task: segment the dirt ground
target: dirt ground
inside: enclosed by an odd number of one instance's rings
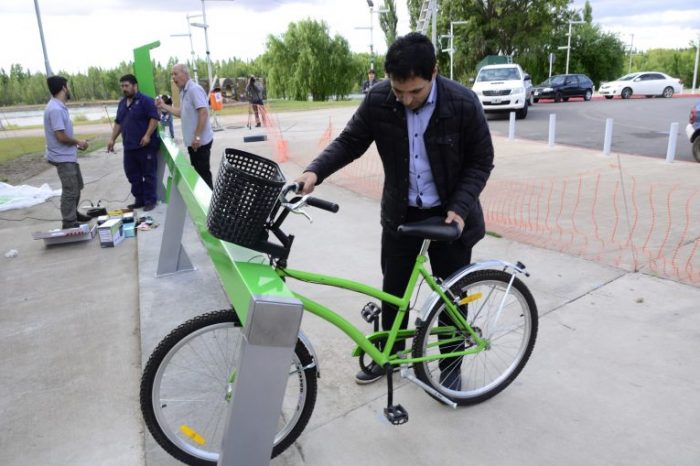
[[[0,164],[0,181],[13,185],[20,185],[26,180],[52,167],[46,161],[43,154],[28,154],[13,160]]]

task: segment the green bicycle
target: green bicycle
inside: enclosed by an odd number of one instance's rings
[[[269,254],[269,264],[255,264],[255,267],[272,267],[281,278],[346,289],[396,305],[399,311],[390,331],[378,331],[380,308],[371,302],[362,309],[362,317],[375,328],[368,336],[339,314],[305,296],[294,293],[306,310],[340,329],[357,345],[353,355],[358,357],[363,369],[367,357],[386,370],[388,399],[384,414],[393,425],[408,422],[408,412],[399,404],[393,404],[393,374],[396,367],[400,367],[400,376],[418,385],[433,398],[453,407],[475,404],[491,398],[509,385],[523,369],[534,347],[538,324],[536,304],[530,292],[517,275],[528,275],[522,263],[512,264],[498,260],[475,263],[442,280],[431,275],[427,268],[427,252],[431,241],[453,241],[460,235],[457,227],[438,218],[401,226],[400,233],[424,239],[404,295],[395,296],[364,284],[345,279],[287,268],[287,260],[294,237],[281,231],[281,226],[289,213],[301,213],[306,205],[337,213],[338,205],[309,196],[286,199],[290,192],[299,190],[298,184],[284,186],[265,224],[265,237],[271,232],[281,244],[261,240],[253,249]],[[237,351],[244,332],[235,312],[226,309],[199,316],[182,324],[163,339],[149,358],[141,382],[141,408],[146,424],[156,441],[175,458],[192,465],[216,465],[226,417],[226,405],[231,400],[236,373]],[[300,333],[291,363],[285,396],[271,457],[281,453],[299,437],[313,412],[317,392],[318,358],[305,335]],[[410,308],[420,278],[433,291],[418,310],[414,328],[400,330],[400,322]],[[405,351],[394,351],[396,342],[412,340]]]

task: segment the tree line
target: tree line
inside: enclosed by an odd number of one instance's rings
[[[574,10],[569,0],[441,0],[437,21],[438,31],[448,32],[453,21],[467,21],[454,27],[454,78],[467,85],[476,73],[477,64],[487,55],[508,55],[531,75],[534,83],[542,81],[549,75],[549,54],[554,54],[553,74],[565,73],[566,51],[558,48],[566,44],[570,20],[583,22],[572,27],[569,72],[587,74],[598,87],[601,82],[615,79],[628,71],[645,70],[661,71],[681,79],[686,87],[692,86],[692,76],[695,51],[693,46],[683,49],[655,49],[633,54],[631,62],[625,45],[617,35],[604,32],[593,20],[593,11],[588,1],[581,12]],[[278,36],[268,35],[265,53],[250,62],[235,58],[213,62],[214,72],[219,77],[234,78],[254,74],[265,78],[268,96],[299,100],[318,100],[341,99],[358,90],[373,60],[379,78],[383,75],[383,57],[351,52],[347,40],[339,35],[331,36],[326,22],[307,19],[289,25],[287,31]],[[118,80],[123,74],[132,72],[132,63],[122,62],[111,70],[92,66],[84,73],[58,73],[68,77],[75,100],[114,100],[122,97]],[[49,98],[44,73],[33,73],[14,63],[9,70],[0,69],[0,106],[44,103]],[[394,0],[384,0],[379,20],[387,45],[396,39],[397,16]],[[153,62],[157,92],[170,93],[170,68],[179,60],[173,56],[164,64]],[[443,75],[449,75],[449,42],[442,41],[438,51],[438,65]],[[414,29],[420,12],[422,0],[407,0],[411,24]],[[200,58],[195,63],[199,71],[200,81],[206,86],[206,62]]]

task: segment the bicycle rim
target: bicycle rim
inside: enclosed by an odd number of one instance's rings
[[[154,413],[158,425],[169,442],[186,454],[200,460],[215,463],[218,459],[228,414],[228,405],[236,372],[236,366],[242,333],[240,327],[231,322],[221,322],[201,328],[185,336],[170,349],[164,357],[155,375],[151,394]],[[308,382],[298,355],[294,353],[274,446],[280,444],[295,427],[304,409]]]
[[[508,291],[510,275],[500,271],[481,271],[466,276],[451,288],[452,293],[460,298],[470,300],[466,307],[467,320],[476,333],[489,342],[489,346],[480,352],[448,359],[428,361],[418,364],[415,369],[418,377],[449,398],[461,405],[473,404],[492,397],[512,382],[527,362],[535,342],[537,329],[537,311],[533,298],[523,283],[516,279]],[[440,302],[432,310],[420,329],[414,342],[414,353],[416,357],[438,355],[452,351],[474,348],[476,344],[468,333],[458,331],[447,314],[444,304]]]

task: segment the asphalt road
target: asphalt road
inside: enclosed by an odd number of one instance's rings
[[[686,136],[685,132],[690,110],[696,98],[679,97],[670,99],[652,98],[597,100],[585,102],[581,99],[573,99],[568,102],[554,103],[550,101],[541,101],[531,106],[525,120],[516,120],[516,138],[548,141],[549,114],[556,113],[556,143],[602,150],[604,139],[606,118],[613,118],[612,152],[637,154],[665,159],[666,155],[671,122],[679,122],[679,128],[676,153],[676,160],[694,161],[691,151],[691,145]],[[508,115],[493,115],[488,116],[489,124],[493,133],[508,136]]]

